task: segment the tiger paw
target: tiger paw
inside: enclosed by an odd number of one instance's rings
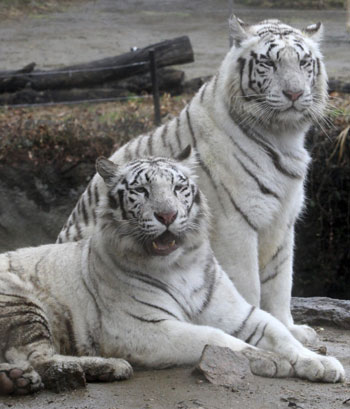
[[[294,375],[294,371],[293,367],[289,361],[281,356],[275,353],[268,351],[252,348],[247,348],[241,352],[249,359],[251,372],[255,375],[266,377],[282,378],[289,377]]]
[[[81,366],[77,362],[73,361],[59,361],[52,360],[40,364],[40,370],[38,367],[38,370],[42,377],[45,387],[46,388],[55,392],[58,393],[70,390],[75,389],[81,388],[86,386],[86,380],[84,372]]]
[[[133,370],[130,364],[126,361],[122,359],[108,358],[82,358],[83,362],[82,366],[83,366],[85,372],[86,378],[88,382],[112,382],[112,381],[129,379],[133,375]]]
[[[304,344],[308,344],[312,345],[316,343],[318,339],[318,335],[314,329],[306,325],[293,325],[288,328],[288,329],[297,340]]]
[[[0,395],[25,395],[33,393],[43,388],[43,384],[39,375],[30,365],[22,364],[20,365],[16,364],[0,363]]]
[[[345,382],[345,372],[343,367],[337,359],[333,357],[327,357],[319,355],[311,351],[305,350],[308,352],[300,354],[296,360],[292,365],[295,371],[295,375],[298,377],[310,380],[310,381],[332,383],[341,382]]]

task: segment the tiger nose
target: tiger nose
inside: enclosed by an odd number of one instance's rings
[[[304,91],[300,90],[301,91],[296,91],[296,92],[288,90],[287,91],[283,90],[283,94],[290,100],[294,102],[295,101],[298,99],[303,95]]]
[[[177,216],[177,212],[169,212],[167,213],[154,213],[154,215],[158,221],[167,226],[168,226],[174,222]]]

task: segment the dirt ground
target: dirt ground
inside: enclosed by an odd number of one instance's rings
[[[189,35],[195,51],[195,62],[182,67],[189,78],[213,74],[228,49],[228,37],[227,20],[229,13],[228,1],[189,0],[97,0],[75,5],[63,12],[44,15],[34,14],[18,20],[4,20],[0,22],[0,47],[1,63],[0,70],[19,68],[33,61],[37,63],[39,68],[49,69],[69,64],[79,63],[127,52],[132,46],[143,46],[165,39],[185,34]],[[0,398],[0,409],[11,407],[21,409],[64,409],[68,408],[87,409],[237,409],[273,409],[277,408],[316,409],[333,409],[350,407],[350,384],[329,385],[312,383],[293,379],[278,380],[256,377],[256,381],[239,390],[210,385],[198,375],[193,375],[191,367],[158,371],[136,371],[132,380],[110,384],[89,384],[87,389],[59,395],[47,392],[24,398]],[[265,10],[254,10],[235,7],[234,12],[249,23],[270,17],[280,18],[286,22],[301,27],[313,22],[323,21],[325,25],[325,39],[323,47],[330,76],[349,77],[349,55],[350,41],[345,32],[345,11]],[[329,354],[339,357],[350,376],[350,331],[328,329],[321,333],[321,341],[327,345]]]
[[[129,51],[132,46],[145,46],[166,39],[186,34],[190,37],[195,53],[195,62],[183,67],[190,78],[202,75],[210,75],[214,73],[228,49],[228,31],[227,20],[230,14],[229,1],[225,0],[117,0],[97,0],[78,3],[62,12],[44,15],[34,14],[22,19],[0,21],[0,51],[1,59],[0,70],[19,68],[31,62],[36,62],[39,68],[48,69],[69,64],[85,62]],[[329,74],[345,77],[350,75],[349,64],[350,37],[346,33],[345,27],[346,15],[345,10],[281,10],[261,9],[257,10],[234,6],[233,10],[240,18],[252,23],[268,18],[277,18],[300,28],[317,21],[322,21],[325,26],[325,40],[323,46]]]
[[[239,390],[210,384],[200,375],[193,372],[193,368],[178,368],[173,369],[154,371],[136,371],[132,379],[118,383],[102,384],[89,384],[87,389],[75,391],[58,395],[50,392],[43,392],[29,397],[9,398],[0,398],[0,409],[7,409],[11,407],[18,409],[166,409],[285,409],[289,408],[302,409],[345,409],[350,406],[350,383],[344,384],[324,384],[307,382],[297,379],[275,379],[254,377],[254,383],[248,383]],[[327,329],[320,334],[321,343],[327,345],[328,353],[339,358],[349,374],[350,368],[350,356],[349,352],[350,332],[341,330]]]

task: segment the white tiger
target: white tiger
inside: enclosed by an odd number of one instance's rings
[[[147,135],[142,135],[128,143],[112,155],[111,160],[118,163],[149,155],[174,156],[190,143],[197,149],[199,185],[207,197],[214,217],[211,242],[216,257],[239,291],[248,302],[269,312],[285,324],[301,342],[312,341],[316,335],[310,327],[294,325],[290,310],[293,262],[294,224],[302,208],[304,199],[304,182],[310,158],[304,147],[304,137],[312,122],[322,119],[327,100],[327,77],[319,47],[322,24],[312,25],[301,31],[275,20],[268,20],[249,27],[234,17],[229,21],[234,45],[227,55],[215,76],[203,86],[179,116]],[[89,237],[96,227],[95,208],[106,188],[100,178],[95,175],[57,238],[59,243]]]
[[[6,253],[0,256],[0,394],[24,394],[33,392],[43,387],[58,390],[85,385],[85,381],[110,381],[127,378],[133,373],[131,367],[123,358],[134,364],[155,368],[197,363],[206,344],[223,346],[246,353],[256,374],[279,377],[296,376],[314,381],[337,382],[344,380],[344,369],[335,358],[321,356],[308,350],[296,340],[282,323],[269,314],[249,304],[242,298],[217,262],[210,247],[208,227],[208,207],[194,180],[189,166],[193,166],[189,146],[177,161],[163,158],[139,159],[120,167],[105,159],[97,161],[97,169],[105,186],[96,211],[96,228],[91,238],[73,243],[45,245]],[[264,353],[260,348],[276,352],[280,355]]]

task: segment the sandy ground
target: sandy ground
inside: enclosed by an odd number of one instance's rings
[[[40,68],[49,69],[60,66],[88,61],[122,53],[129,50],[131,46],[144,46],[164,39],[186,34],[190,36],[195,52],[195,63],[183,66],[189,78],[213,74],[228,49],[228,38],[227,21],[229,10],[227,1],[193,0],[146,0],[97,0],[74,6],[64,12],[41,16],[29,16],[25,19],[0,22],[0,47],[1,63],[0,70],[19,68],[34,60]],[[56,409],[70,408],[89,409],[193,409],[197,408],[212,409],[273,409],[277,408],[322,409],[347,408],[346,400],[350,398],[350,384],[334,385],[318,384],[292,379],[283,380],[260,378],[238,391],[209,384],[197,375],[193,375],[190,368],[156,371],[137,371],[131,380],[112,384],[89,384],[87,389],[59,395],[47,392],[24,398],[0,398],[0,408],[37,409],[43,408]],[[319,20],[324,22],[326,30],[324,48],[329,74],[349,78],[350,43],[345,31],[345,11],[250,10],[236,7],[235,13],[250,23],[273,16],[300,27]],[[350,331],[326,330],[320,335],[328,348],[329,354],[338,356],[350,375]]]
[[[239,390],[210,384],[199,375],[194,373],[192,368],[180,368],[176,369],[153,371],[136,371],[132,379],[118,383],[102,384],[89,384],[87,389],[75,391],[58,395],[50,392],[42,392],[33,396],[17,398],[0,398],[0,409],[11,407],[18,409],[39,409],[43,408],[52,409],[285,409],[289,408],[302,409],[346,409],[350,404],[345,403],[350,397],[350,384],[328,384],[312,383],[296,379],[274,379],[258,377],[254,377],[254,382],[248,383]],[[350,331],[327,329],[321,333],[321,343],[327,345],[328,354],[337,356],[350,374],[350,356],[349,351]]]
[[[214,73],[228,49],[228,31],[227,20],[230,13],[228,0],[104,0],[97,0],[80,3],[63,12],[46,15],[34,15],[24,19],[0,22],[0,53],[1,57],[0,70],[20,68],[30,62],[36,62],[40,68],[49,69],[59,66],[89,61],[126,52],[133,46],[142,47],[161,40],[186,34],[190,37],[195,53],[195,62],[184,67],[189,78],[201,75],[210,75]],[[344,10],[329,11],[307,10],[256,10],[237,7],[232,8],[239,17],[251,23],[271,17],[279,18],[300,28],[317,21],[322,21],[325,26],[325,39],[323,47],[327,63],[329,74],[345,77],[350,75],[350,37],[346,34],[345,27],[346,14]]]

